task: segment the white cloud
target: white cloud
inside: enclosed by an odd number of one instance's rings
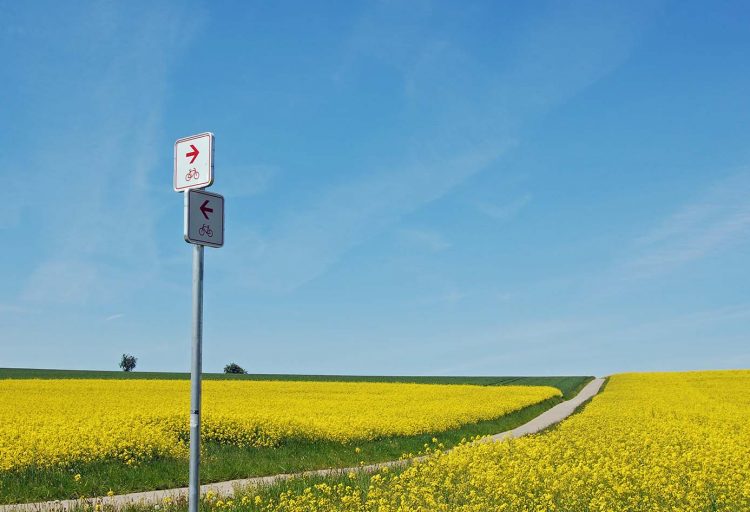
[[[22,294],[22,300],[40,302],[79,303],[87,301],[93,296],[100,296],[106,292],[101,279],[101,274],[93,262],[86,263],[77,260],[67,261],[57,261],[49,260],[37,267],[30,277]]]
[[[445,344],[445,340],[434,340],[436,346],[446,347],[444,360],[456,361],[453,365],[435,371],[440,374],[503,374],[513,367],[513,374],[519,375],[553,371],[562,374],[589,374],[597,370],[589,366],[591,361],[596,361],[600,375],[629,371],[662,371],[695,369],[699,360],[698,368],[734,368],[746,366],[749,362],[745,335],[750,317],[750,303],[741,303],[723,307],[691,311],[638,321],[630,315],[621,316],[607,315],[570,316],[530,319],[507,326],[491,326],[461,334],[465,342]],[[721,329],[727,331],[722,335],[723,351],[706,357],[705,348]],[[465,353],[483,353],[482,358],[465,358]],[[524,368],[516,368],[517,361],[526,361]],[[608,363],[602,365],[601,354],[606,354]]]
[[[278,175],[279,171],[278,167],[267,165],[249,165],[245,167],[222,168],[221,173],[221,179],[222,189],[227,191],[223,194],[228,198],[234,198],[258,195],[267,191],[271,184],[274,178]]]
[[[486,202],[480,202],[476,204],[477,210],[497,221],[506,221],[517,215],[531,200],[531,194],[527,194],[508,203],[502,204],[494,204]]]
[[[398,231],[400,238],[409,245],[421,248],[433,252],[441,252],[451,247],[451,243],[438,231],[430,229],[425,229],[405,228]]]
[[[18,77],[32,88],[45,83],[55,83],[54,94],[48,94],[45,89],[37,90],[29,116],[48,117],[47,111],[52,109],[55,123],[43,123],[25,142],[31,149],[25,167],[22,202],[30,209],[46,213],[37,232],[44,238],[38,261],[21,292],[22,299],[38,302],[86,302],[110,298],[145,285],[159,269],[156,228],[160,207],[155,198],[153,183],[161,148],[157,147],[162,123],[162,111],[168,88],[168,65],[182,46],[190,40],[194,27],[190,21],[181,19],[174,9],[155,4],[145,8],[135,8],[126,4],[97,4],[80,12],[65,6],[67,16],[84,18],[80,23],[54,25],[42,44],[35,45],[29,59],[37,62]],[[58,80],[60,48],[65,48],[66,74],[72,68],[79,71],[63,80]]]
[[[438,304],[456,304],[466,299],[470,294],[464,291],[452,288],[444,292],[415,301],[414,304],[420,306],[426,306]]]
[[[337,184],[265,229],[248,232],[245,238],[236,237],[234,244],[242,254],[255,254],[248,257],[237,256],[231,267],[246,269],[244,283],[278,291],[289,291],[321,275],[351,249],[398,222],[405,216],[450,193],[471,177],[497,163],[498,158],[514,145],[519,127],[592,84],[622,63],[642,32],[642,21],[652,13],[649,7],[590,4],[560,4],[520,31],[510,47],[488,49],[485,62],[480,62],[441,33],[431,33],[422,13],[423,6],[378,4],[356,26],[348,52],[335,79],[343,85],[357,72],[358,61],[385,66],[402,79],[405,113],[418,119],[409,150],[386,169],[357,169],[350,174],[364,177]],[[506,218],[520,210],[531,197],[504,208],[485,207],[485,214]],[[488,73],[488,62],[498,71]],[[223,255],[225,262],[233,256]]]
[[[0,303],[0,314],[7,314],[11,315],[20,314],[26,314],[31,313],[36,311],[27,307],[21,306],[14,304],[4,304]]]
[[[501,144],[451,157],[439,157],[384,172],[375,173],[367,178],[330,189],[318,199],[283,218],[269,235],[260,237],[253,233],[247,233],[238,241],[241,249],[234,253],[243,260],[234,262],[229,266],[242,265],[247,269],[243,276],[247,284],[277,291],[286,291],[296,288],[321,274],[351,248],[394,224],[405,215],[443,196],[470,176],[479,172],[497,159],[505,149]]]
[[[13,168],[9,161],[0,161],[0,176],[2,178],[3,198],[0,202],[0,230],[14,228],[20,225],[24,209],[24,202],[18,199],[24,195],[18,179],[22,174],[21,170]]]
[[[699,198],[675,212],[648,233],[635,241],[635,256],[625,264],[626,275],[633,278],[648,277],[706,257],[746,241],[750,235],[750,171],[744,171],[721,180]]]

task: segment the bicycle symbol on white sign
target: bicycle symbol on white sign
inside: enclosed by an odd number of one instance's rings
[[[177,140],[174,146],[174,158],[173,187],[176,192],[183,192],[190,189],[210,187],[213,183],[213,175],[214,135],[208,131],[204,133],[195,135]]]

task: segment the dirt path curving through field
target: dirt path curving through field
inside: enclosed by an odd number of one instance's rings
[[[0,505],[0,512],[43,512],[69,510],[85,503],[107,505],[117,508],[130,504],[160,504],[165,497],[175,498],[188,496],[188,487],[142,492],[83,500],[59,500],[24,504]],[[561,421],[570,415],[579,407],[598,393],[604,382],[604,378],[596,378],[590,382],[574,397],[551,408],[530,421],[514,429],[482,438],[479,442],[490,442],[510,438],[515,438],[541,431]],[[330,476],[344,474],[354,471],[375,472],[384,467],[401,466],[418,459],[383,462],[359,467],[314,470],[297,473],[248,478],[202,485],[201,494],[211,491],[220,495],[230,495],[234,493],[235,488],[269,485],[281,481],[304,476]]]

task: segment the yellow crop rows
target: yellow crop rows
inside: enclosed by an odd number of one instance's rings
[[[356,512],[421,511],[541,511],[712,511],[735,512],[750,510],[750,370],[677,373],[628,374],[612,376],[606,388],[582,413],[572,417],[550,432],[510,441],[484,444],[467,443],[448,453],[438,451],[423,462],[412,465],[400,474],[386,472],[373,476],[368,489],[355,483],[319,484],[301,493],[287,492],[270,501],[251,495],[236,498],[265,511],[307,512],[339,510]]]
[[[289,438],[320,439],[347,442],[391,436],[443,431],[476,421],[495,418],[560,394],[556,388],[529,386],[485,387],[481,386],[375,383],[250,381],[204,381],[202,436],[204,440],[244,446],[274,446]],[[127,464],[136,464],[157,457],[185,457],[187,453],[189,398],[189,382],[172,380],[0,380],[0,470],[6,471],[31,467],[50,467],[115,458]]]

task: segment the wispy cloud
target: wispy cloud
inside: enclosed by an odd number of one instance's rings
[[[32,309],[14,304],[4,304],[0,303],[0,314],[9,314],[13,315],[18,314],[26,314],[36,312]]]
[[[66,12],[65,16],[91,20],[73,24],[54,23],[46,39],[50,47],[34,45],[35,54],[28,57],[37,63],[18,78],[33,88],[45,83],[55,83],[55,96],[49,96],[39,90],[29,115],[52,116],[59,120],[52,131],[41,126],[25,143],[33,149],[24,165],[24,203],[46,213],[40,233],[44,238],[43,250],[20,295],[24,300],[80,303],[127,293],[147,284],[158,271],[156,224],[159,208],[154,196],[156,164],[163,149],[157,147],[167,89],[170,58],[189,40],[194,27],[190,20],[175,20],[176,11],[168,6],[131,7],[126,4],[97,4],[75,12]],[[75,75],[75,81],[59,82],[54,71],[63,51],[67,67],[79,66],[77,55],[86,62]]]
[[[506,368],[513,367],[515,361],[534,354],[544,358],[545,352],[556,353],[574,351],[588,340],[587,334],[602,325],[603,319],[591,317],[585,319],[572,317],[559,317],[557,318],[540,318],[503,325],[486,326],[462,333],[462,343],[450,343],[445,346],[445,360],[455,361],[452,365],[436,370],[438,374],[458,374],[465,375],[488,374],[492,375],[505,374],[523,374],[525,370],[518,370],[518,373],[509,372]],[[480,358],[465,358],[464,353],[485,354]],[[555,350],[549,351],[550,344],[554,344]]]
[[[405,228],[398,231],[400,238],[410,246],[422,248],[432,252],[441,252],[451,247],[451,243],[438,230],[430,229]]]
[[[625,264],[627,276],[633,278],[646,277],[668,271],[693,261],[701,259],[745,241],[750,237],[750,171],[746,170],[721,180],[694,202],[686,205],[671,215],[652,230],[635,241],[635,256]]]
[[[515,216],[524,208],[529,204],[532,198],[531,194],[526,194],[508,203],[502,204],[494,204],[486,202],[480,202],[476,204],[477,209],[484,214],[499,222],[508,220]]]
[[[497,164],[499,157],[516,144],[519,127],[593,83],[618,66],[627,57],[643,29],[641,21],[651,13],[651,8],[631,6],[621,8],[614,4],[560,5],[521,31],[509,47],[514,49],[509,58],[505,44],[488,50],[487,61],[481,61],[441,33],[429,32],[423,5],[380,3],[356,25],[350,48],[335,79],[342,88],[356,71],[358,62],[375,62],[398,75],[403,83],[402,99],[407,112],[418,119],[409,150],[387,168],[356,170],[352,181],[339,183],[267,227],[234,234],[239,255],[231,266],[246,269],[244,283],[278,291],[289,291],[321,275],[351,249],[400,221],[404,216],[446,196],[471,177]],[[504,208],[485,205],[485,214],[506,219],[526,205],[530,196]],[[487,73],[488,61],[498,70]],[[227,254],[219,256],[226,261],[233,257]]]
[[[23,191],[22,187],[19,182],[19,177],[22,173],[10,162],[0,157],[0,167],[6,172],[0,172],[0,176],[3,176],[3,185],[5,198],[22,197]],[[17,227],[21,221],[23,209],[23,202],[16,200],[6,200],[0,201],[0,230]],[[8,175],[6,179],[4,175]]]
[[[91,295],[102,297],[107,288],[96,262],[85,263],[79,260],[47,260],[38,266],[30,276],[20,298],[26,301],[68,303],[78,303],[87,301]]]
[[[276,166],[255,164],[240,168],[222,168],[222,184],[224,192],[224,196],[228,198],[237,198],[257,195],[266,192],[269,188],[274,179],[278,175],[279,170]]]
[[[123,313],[118,313],[106,317],[105,320],[106,322],[110,321],[124,317],[126,315]]]
[[[346,251],[396,222],[405,215],[443,196],[470,176],[479,172],[498,158],[506,148],[499,144],[488,147],[477,148],[470,152],[452,157],[438,157],[386,172],[375,173],[370,177],[330,189],[317,200],[284,217],[266,237],[246,232],[239,243],[244,245],[235,254],[243,259],[248,270],[243,274],[247,284],[277,291],[291,290],[318,276],[339,259]],[[231,266],[242,264],[238,260]]]
[[[468,292],[453,288],[446,291],[416,300],[414,304],[418,306],[429,306],[439,304],[456,304],[466,299],[471,295]]]
[[[592,371],[587,361],[599,359],[600,354],[607,354],[610,362],[598,368],[606,374],[633,370],[648,371],[692,369],[696,367],[696,353],[702,354],[702,364],[720,368],[745,367],[750,361],[746,345],[746,327],[750,318],[750,303],[741,303],[729,306],[685,312],[636,321],[630,315],[595,315],[532,319],[516,323],[509,327],[495,326],[478,329],[466,336],[469,341],[457,348],[451,343],[444,344],[444,340],[434,340],[435,346],[445,346],[446,360],[454,360],[455,364],[439,370],[438,374],[500,374],[503,369],[514,368],[515,374],[530,374],[548,372],[550,367],[556,367],[558,372],[585,374]],[[724,352],[705,357],[705,345],[720,330],[736,333],[724,335]],[[462,357],[467,352],[486,354],[480,359]],[[654,353],[671,353],[669,358],[655,358]],[[516,361],[528,361],[524,367],[517,368]]]

